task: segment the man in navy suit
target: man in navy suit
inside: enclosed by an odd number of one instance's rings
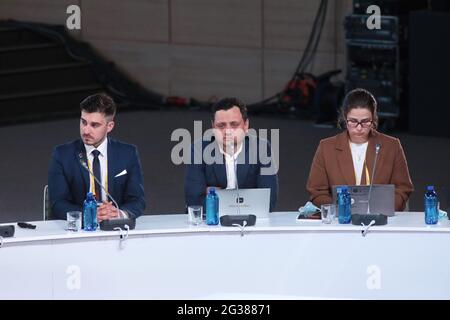
[[[121,217],[135,218],[143,214],[145,203],[142,171],[137,149],[134,145],[126,144],[107,137],[114,127],[114,118],[116,111],[116,106],[112,98],[104,94],[95,94],[88,97],[81,102],[80,139],[55,147],[53,152],[49,170],[48,179],[50,206],[53,218],[65,220],[67,211],[81,211],[87,193],[92,192],[100,204],[97,210],[97,218],[99,222],[110,219]],[[94,178],[83,165],[87,166],[117,203],[119,210],[115,206],[101,186],[95,182]]]
[[[218,189],[270,188],[270,212],[275,208],[278,192],[278,181],[276,169],[273,161],[269,142],[248,133],[249,127],[249,121],[245,104],[237,98],[225,98],[212,105],[212,125],[214,138],[209,141],[196,141],[191,147],[191,163],[187,165],[184,188],[186,206],[195,205],[204,205],[205,197],[210,187]],[[265,154],[267,159],[262,159],[261,154]],[[264,152],[259,151],[264,148]]]

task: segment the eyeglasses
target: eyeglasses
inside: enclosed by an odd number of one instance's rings
[[[364,119],[360,121],[359,121],[355,119],[348,119],[346,120],[348,127],[353,128],[357,128],[359,124],[363,128],[368,128],[372,125],[373,121],[370,119]]]

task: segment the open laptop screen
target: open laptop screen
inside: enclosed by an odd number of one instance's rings
[[[372,187],[372,193],[370,203],[370,214],[383,214],[387,216],[393,216],[395,213],[395,186],[392,184],[374,184]],[[367,214],[369,187],[368,185],[349,185],[348,189],[352,199],[351,210],[352,214]],[[336,188],[340,186],[333,186],[332,190],[333,196],[333,203],[337,203],[337,199]]]
[[[268,217],[270,206],[270,188],[259,188],[255,189],[239,189],[239,192],[235,189],[222,189],[216,191],[219,198],[219,216],[227,215],[246,214],[252,214],[259,218],[264,218]]]

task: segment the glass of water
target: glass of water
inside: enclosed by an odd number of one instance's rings
[[[71,211],[67,212],[67,230],[70,231],[74,231],[76,232],[81,230],[81,217],[82,213],[79,211]]]
[[[195,225],[200,225],[202,222],[202,217],[203,207],[199,205],[194,205],[196,206],[189,206],[188,209],[188,215],[189,223]]]
[[[321,205],[321,211],[322,223],[329,224],[331,224],[335,218],[336,216],[336,205],[332,204],[325,204]]]

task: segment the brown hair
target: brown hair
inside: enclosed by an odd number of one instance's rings
[[[338,127],[344,129],[346,128],[347,120],[347,115],[352,109],[359,108],[364,108],[369,110],[372,114],[373,128],[376,129],[378,125],[377,104],[376,100],[372,93],[365,89],[357,88],[347,93],[347,94],[344,98],[342,105],[340,109],[338,120]]]
[[[116,113],[116,105],[113,99],[108,95],[104,93],[99,93],[88,96],[80,103],[80,110],[89,113],[98,112],[102,113],[106,116],[114,117]]]

